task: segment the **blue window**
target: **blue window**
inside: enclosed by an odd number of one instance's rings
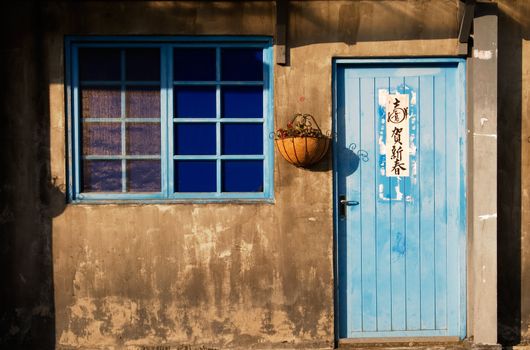
[[[273,141],[269,136],[273,130],[272,119],[272,51],[270,38],[260,37],[71,37],[66,39],[68,124],[69,136],[69,199],[74,202],[106,201],[263,200],[272,199],[273,159]]]

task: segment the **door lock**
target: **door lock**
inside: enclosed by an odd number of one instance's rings
[[[339,195],[339,214],[341,218],[345,218],[346,216],[346,206],[355,206],[361,204],[357,201],[351,200],[346,200],[346,196],[344,195]]]

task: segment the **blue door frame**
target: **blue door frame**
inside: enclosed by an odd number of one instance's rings
[[[447,337],[465,338],[466,332],[466,117],[465,58],[410,58],[406,59],[335,59],[333,63],[334,206],[335,338]],[[417,173],[426,175],[416,180],[389,178],[383,172],[385,157],[380,149],[385,111],[373,101],[381,94],[378,84],[388,85],[387,93],[409,94],[410,99],[420,96],[410,107],[411,117],[417,117],[410,136],[417,138],[418,156],[410,160],[417,165]],[[372,103],[371,109],[351,113],[346,116],[347,104],[354,105],[356,100],[359,105]],[[357,118],[358,132],[345,122],[347,118]],[[356,205],[339,207],[338,202],[345,199]],[[388,212],[378,215],[377,208],[388,208]],[[370,169],[362,179],[360,174],[363,167]],[[349,98],[345,96],[348,84],[352,85]],[[393,187],[402,197],[393,197]],[[445,179],[434,184],[434,177]],[[361,135],[371,141],[360,141]],[[426,247],[431,240],[433,249]],[[372,123],[361,123],[371,118]]]

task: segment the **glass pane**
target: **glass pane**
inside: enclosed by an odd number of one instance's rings
[[[81,114],[82,118],[121,118],[121,98],[120,87],[83,87],[81,90]]]
[[[221,50],[221,76],[223,81],[263,81],[263,54],[262,49],[256,48],[225,48]]]
[[[222,192],[263,192],[263,161],[259,160],[252,160],[248,161],[238,160],[227,160],[222,162]]]
[[[125,56],[126,65],[125,63],[126,74],[125,76],[126,80],[141,81],[160,81],[160,48],[136,48],[134,49],[126,49]]]
[[[160,192],[161,188],[161,166],[159,160],[127,160],[127,190],[130,192]]]
[[[83,192],[121,192],[122,186],[121,182],[122,174],[121,161],[117,161],[111,160],[112,161],[96,160],[87,160],[83,162]]]
[[[216,56],[214,48],[176,48],[174,51],[174,67],[173,65],[174,73],[174,80],[179,81],[216,81]]]
[[[216,161],[175,161],[175,192],[216,192]]]
[[[175,155],[216,155],[216,124],[210,123],[205,124],[203,123],[175,123],[174,140]]]
[[[106,81],[112,80],[119,81],[121,77],[121,62],[120,51],[119,49],[105,48],[79,48],[79,75],[81,81],[91,80]]]
[[[83,123],[82,127],[83,147],[83,155],[117,155],[121,154],[121,123]]]
[[[239,123],[235,124],[229,123],[222,125],[222,154],[227,155],[259,155],[263,154],[263,129],[262,124],[245,124]]]
[[[161,133],[160,129],[161,127],[159,123],[126,123],[126,153],[129,155],[160,155],[161,139]]]
[[[258,86],[231,86],[222,88],[222,117],[227,118],[262,118],[263,112],[263,94],[262,87]]]
[[[126,90],[126,114],[127,118],[160,118],[161,113],[160,106],[160,91],[159,87],[137,86],[129,86]]]
[[[195,87],[175,86],[174,91],[174,103],[175,109],[174,113],[176,118],[215,118],[216,114],[216,87]]]

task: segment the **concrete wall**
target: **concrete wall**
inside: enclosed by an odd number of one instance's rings
[[[78,2],[56,1],[47,3],[30,2],[14,5],[0,16],[6,45],[0,53],[2,78],[7,83],[0,90],[0,110],[5,121],[0,131],[2,164],[10,164],[2,174],[0,218],[3,232],[1,258],[7,287],[1,287],[5,310],[1,317],[1,343],[26,349],[37,343],[40,348],[62,348],[119,349],[144,345],[206,346],[220,348],[333,347],[333,263],[332,178],[330,156],[313,170],[296,169],[277,156],[275,160],[275,204],[64,205],[65,177],[64,34],[152,34],[163,35],[228,34],[275,35],[275,5],[267,2]],[[291,1],[289,24],[290,66],[275,66],[275,125],[282,125],[295,111],[314,114],[324,130],[331,129],[331,57],[374,56],[455,56],[458,52],[458,0],[416,1]],[[530,291],[530,253],[516,233],[530,238],[528,194],[530,183],[524,176],[530,169],[526,137],[530,136],[530,124],[523,122],[530,117],[528,28],[523,25],[529,17],[526,1],[500,1],[499,120],[509,121],[499,124],[499,192],[499,263],[505,270],[499,272],[499,292],[500,311],[507,310],[500,331],[507,328],[527,340],[530,321],[530,299],[524,288]],[[510,312],[519,309],[520,323],[510,321]],[[514,301],[513,286],[519,276],[518,297]],[[525,258],[521,266],[521,250]]]
[[[498,69],[498,10],[496,4],[482,4],[475,9],[475,17],[473,23],[473,39],[472,58],[468,60],[468,103],[469,107],[468,120],[469,133],[468,144],[468,231],[468,281],[467,285],[468,299],[468,336],[473,337],[473,342],[481,344],[497,344],[497,337],[497,195],[497,161],[498,115],[497,111]]]
[[[333,347],[333,274],[332,177],[329,157],[314,171],[296,169],[277,157],[275,164],[275,204],[121,205],[98,206],[69,205],[63,214],[53,219],[53,240],[57,330],[58,344],[66,346],[109,346],[172,344],[190,344],[217,347]],[[292,47],[289,67],[275,66],[275,125],[283,124],[295,111],[308,112],[316,116],[325,130],[331,129],[331,64],[333,56],[432,55],[454,55],[457,48],[454,38],[457,25],[456,1],[441,1],[441,13],[424,3],[292,2],[290,10],[289,42]],[[50,62],[59,62],[62,55],[62,33],[91,34],[274,34],[274,6],[268,3],[220,4],[136,3],[125,5],[84,4],[49,8],[49,21],[60,23],[66,14],[70,17],[71,25],[49,34]],[[64,120],[62,75],[49,77],[58,83],[50,92],[51,109],[52,173],[62,183],[64,171]],[[406,20],[398,18],[399,13],[409,14]]]

